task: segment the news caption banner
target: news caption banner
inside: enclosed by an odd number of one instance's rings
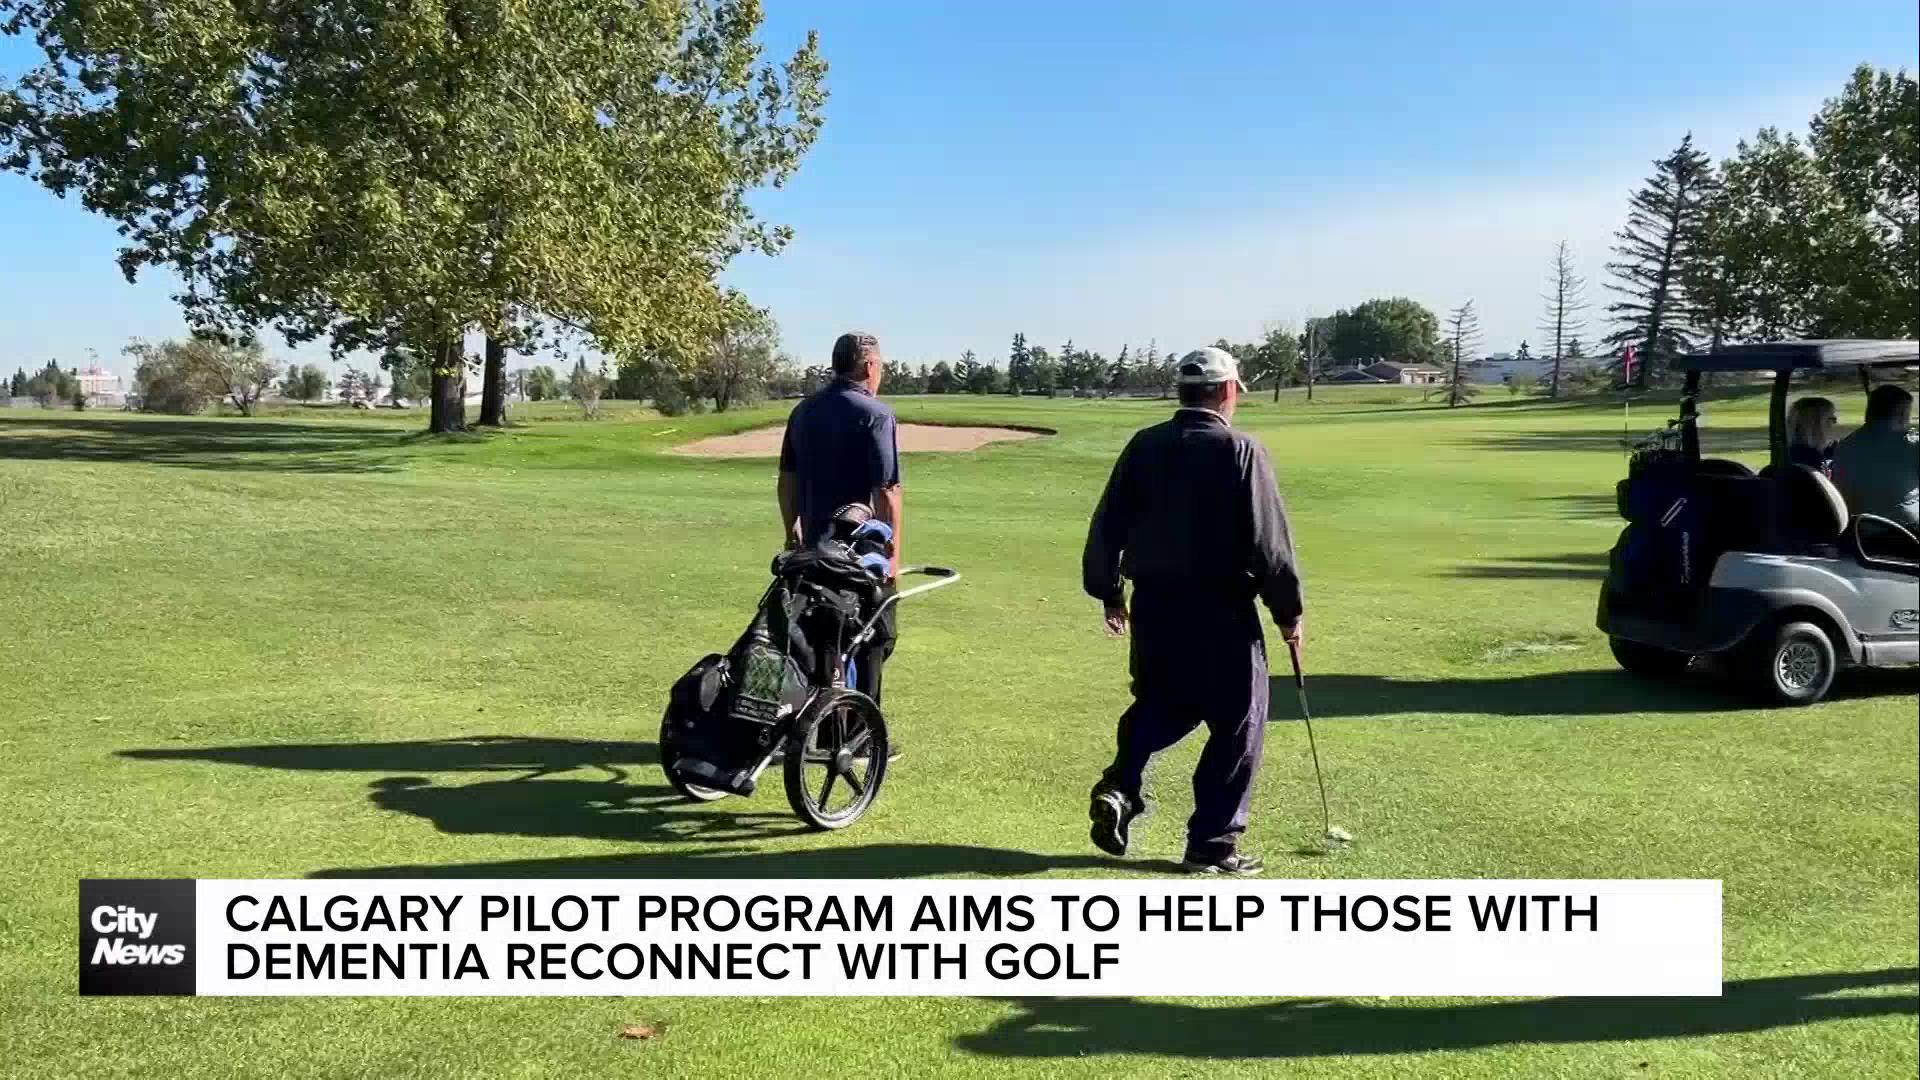
[[[1721,883],[1716,880],[1279,880],[1169,879],[1161,881],[633,880],[382,880],[377,881],[87,880],[80,882],[80,993],[218,996],[804,996],[1016,995],[1021,996],[1718,996],[1721,991]]]

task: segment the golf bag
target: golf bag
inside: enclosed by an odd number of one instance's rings
[[[836,512],[829,534],[812,546],[782,553],[772,561],[773,578],[748,626],[725,655],[710,655],[693,666],[672,688],[662,734],[662,762],[671,781],[698,797],[700,788],[745,796],[755,790],[757,775],[787,740],[794,719],[821,690],[855,685],[851,655],[857,634],[873,619],[886,594],[892,530],[855,503]]]
[[[1699,505],[1693,470],[1685,460],[1673,455],[1636,462],[1628,479],[1621,482],[1618,497],[1621,516],[1628,522],[1612,554],[1618,565],[1612,579],[1623,584],[1627,593],[1642,598],[1658,598],[1654,603],[1679,605],[1697,582],[1696,552],[1699,544]]]

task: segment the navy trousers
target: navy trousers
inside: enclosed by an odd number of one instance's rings
[[[1204,724],[1209,732],[1193,777],[1194,812],[1188,823],[1187,855],[1212,860],[1232,853],[1248,822],[1253,785],[1261,760],[1270,689],[1264,642],[1253,601],[1224,601],[1140,593],[1132,604],[1130,662],[1133,702],[1118,720],[1116,756],[1094,790],[1116,790],[1138,803],[1151,759]]]

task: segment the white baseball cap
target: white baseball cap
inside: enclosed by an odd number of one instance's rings
[[[1178,384],[1205,385],[1234,382],[1242,392],[1246,390],[1245,384],[1241,381],[1237,361],[1232,354],[1218,347],[1206,347],[1187,353],[1178,363],[1177,380]]]

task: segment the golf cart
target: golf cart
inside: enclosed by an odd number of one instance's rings
[[[1675,677],[1699,659],[1709,660],[1769,704],[1806,705],[1822,699],[1842,667],[1886,668],[1920,664],[1920,539],[1898,523],[1869,514],[1852,514],[1826,474],[1788,461],[1787,402],[1793,373],[1855,369],[1865,387],[1873,369],[1908,369],[1920,362],[1915,341],[1827,340],[1738,345],[1675,360],[1685,379],[1679,417],[1635,449],[1627,478],[1616,486],[1618,510],[1628,524],[1613,548],[1598,603],[1597,627],[1609,636],[1614,657],[1628,672],[1649,677]],[[1701,457],[1698,404],[1703,372],[1773,373],[1769,418],[1770,464],[1758,473],[1738,461]]]

